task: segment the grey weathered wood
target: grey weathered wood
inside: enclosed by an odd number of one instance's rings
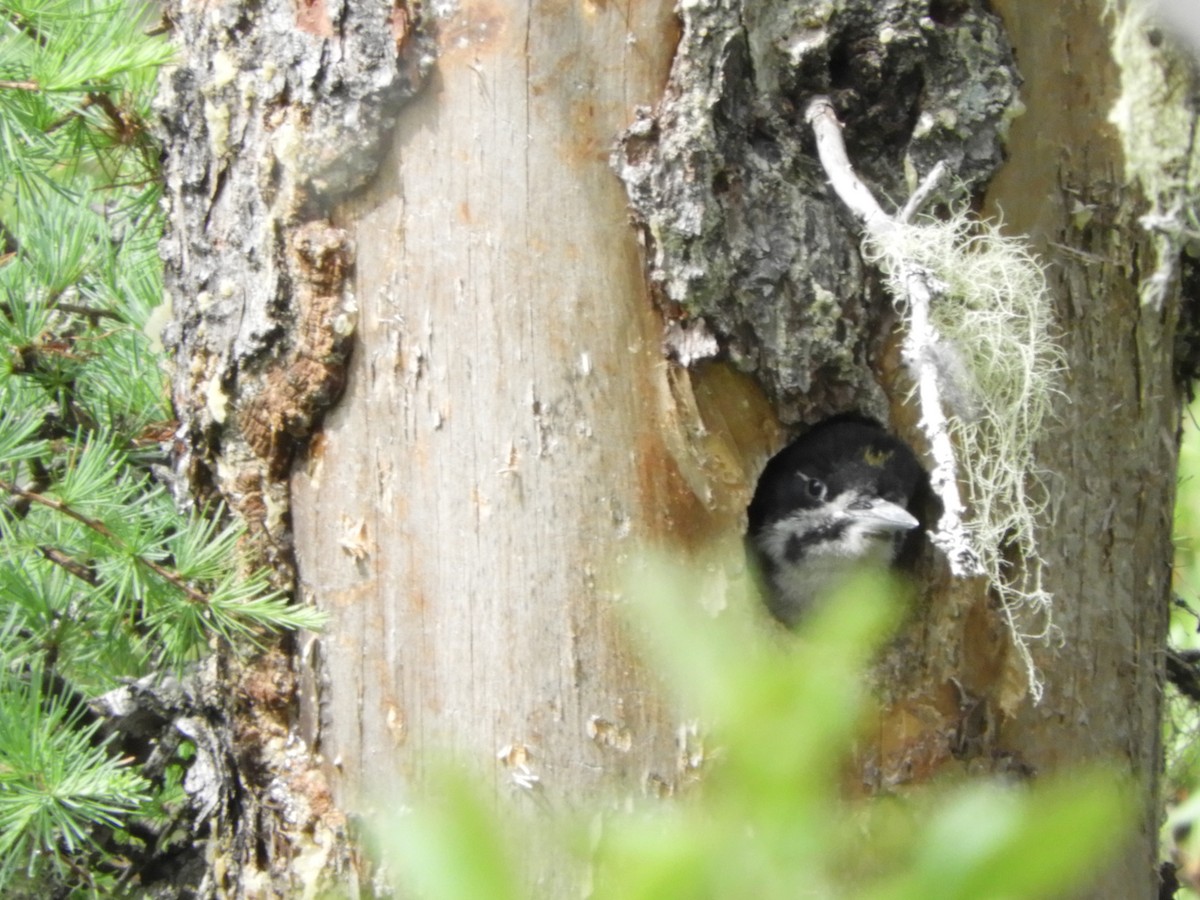
[[[621,184],[608,167],[609,150],[636,103],[656,98],[669,56],[670,10],[666,4],[633,6],[500,4],[465,7],[437,23],[439,63],[429,87],[401,113],[390,153],[370,191],[336,211],[358,249],[354,285],[361,321],[345,395],[292,479],[301,590],[333,615],[310,656],[319,671],[319,733],[308,734],[335,772],[340,798],[351,808],[387,813],[418,786],[427,767],[451,754],[493,773],[503,793],[535,776],[539,796],[556,807],[610,788],[632,795],[670,791],[686,776],[675,742],[684,722],[669,708],[622,630],[621,565],[672,534],[711,530],[715,514],[691,493],[716,494],[689,429],[700,424],[677,406]],[[725,527],[735,535],[747,474],[732,473],[739,502],[724,504]]]

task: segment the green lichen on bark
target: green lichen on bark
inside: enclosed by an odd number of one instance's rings
[[[1108,10],[1117,23],[1113,30],[1113,55],[1120,69],[1121,92],[1108,115],[1122,142],[1127,177],[1138,185],[1151,206],[1142,223],[1154,235],[1155,274],[1143,283],[1142,302],[1161,308],[1176,281],[1181,283],[1186,301],[1180,308],[1175,340],[1176,375],[1181,383],[1191,383],[1200,373],[1200,231],[1200,95],[1200,66],[1180,43],[1169,24],[1160,23],[1153,15],[1154,6],[1141,0],[1112,0]],[[1080,215],[1090,215],[1090,210],[1082,209]]]
[[[1184,202],[1194,223],[1200,198],[1200,147],[1197,143],[1197,93],[1200,88],[1200,79],[1195,62],[1171,40],[1171,32],[1152,18],[1150,7],[1144,2],[1111,3],[1110,10],[1117,18],[1112,51],[1121,71],[1121,92],[1108,118],[1117,128],[1124,148],[1126,173],[1138,181],[1147,197],[1157,204],[1169,207]]]

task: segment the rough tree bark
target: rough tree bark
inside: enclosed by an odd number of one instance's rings
[[[1037,770],[1057,769],[1082,759],[1113,759],[1129,770],[1139,788],[1138,832],[1094,896],[1156,897],[1153,873],[1162,814],[1160,795],[1163,655],[1171,598],[1172,528],[1181,408],[1191,365],[1176,357],[1195,337],[1177,329],[1186,298],[1181,296],[1180,249],[1158,241],[1139,219],[1165,198],[1147,197],[1109,116],[1126,86],[1113,56],[1120,16],[1102,17],[1087,3],[1059,3],[1052,11],[1021,2],[999,2],[996,7],[1004,17],[1025,75],[1026,114],[1014,122],[1009,161],[989,190],[988,203],[1003,214],[1012,230],[1029,235],[1048,264],[1070,366],[1055,428],[1043,441],[1041,457],[1061,485],[1049,573],[1062,641],[1041,653],[1048,694],[1040,706],[1021,705],[1002,727],[1001,738]],[[1162,36],[1149,24],[1133,33],[1134,53],[1149,54]],[[1159,294],[1157,272],[1171,273]],[[1155,128],[1151,109],[1142,128]]]
[[[332,614],[328,632],[297,647],[299,719],[287,707],[242,739],[298,734],[320,762],[339,806],[361,812],[419,786],[433,754],[449,750],[495,767],[496,783],[565,803],[603,788],[668,795],[689,776],[688,731],[634,656],[620,625],[616,564],[652,545],[698,554],[716,608],[743,572],[736,547],[755,473],[790,425],[853,407],[882,416],[915,439],[888,301],[860,257],[854,224],[825,186],[801,112],[811,94],[833,95],[857,164],[878,192],[903,200],[913,176],[945,158],[976,193],[997,168],[1020,77],[1027,114],[1012,126],[1007,161],[986,196],[1014,231],[1033,235],[1049,263],[1071,369],[1044,462],[1056,475],[1058,521],[1048,540],[1062,644],[1039,651],[1047,697],[1035,708],[984,586],[950,581],[932,557],[921,609],[879,664],[888,685],[875,747],[863,752],[863,785],[875,790],[953,770],[1038,772],[1094,757],[1119,759],[1144,782],[1140,833],[1106,879],[1105,896],[1153,897],[1160,668],[1166,618],[1179,388],[1173,367],[1178,288],[1148,306],[1138,284],[1156,264],[1106,116],[1119,85],[1110,50],[1112,24],[1087,3],[998,2],[999,19],[973,2],[732,3],[564,4],[480,0],[427,8],[424,22],[405,6],[236,0],[213,7],[171,4],[185,56],[164,93],[172,233],[164,254],[175,305],[176,390],[189,477],[227,497],[289,579],[294,535],[298,594]],[[289,778],[273,750],[260,753],[259,783],[311,801],[286,824],[295,832],[337,831],[312,771]],[[244,873],[264,863],[276,879],[302,878],[258,838],[258,863],[235,841]],[[547,896],[566,896],[570,872],[544,874]]]

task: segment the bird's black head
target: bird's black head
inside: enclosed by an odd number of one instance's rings
[[[856,415],[841,415],[821,422],[773,456],[762,473],[748,511],[748,544],[766,580],[767,600],[773,614],[792,625],[820,595],[859,566],[891,564],[905,535],[920,525],[915,513],[928,478],[908,445],[885,431],[877,421]]]

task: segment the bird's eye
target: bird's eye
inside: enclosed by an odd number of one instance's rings
[[[827,492],[827,488],[824,482],[817,478],[811,478],[801,474],[807,494],[813,499],[820,501],[825,499]]]

